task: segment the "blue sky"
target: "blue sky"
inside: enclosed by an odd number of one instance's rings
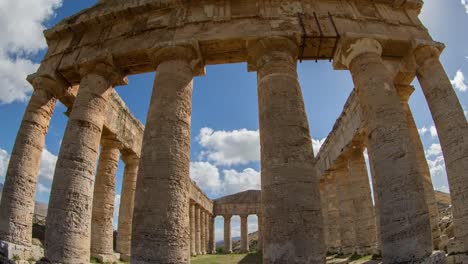
[[[206,76],[195,78],[193,98],[191,168],[192,176],[212,199],[243,190],[260,188],[257,94],[255,73],[248,73],[246,64],[231,64],[218,66],[208,66]],[[41,33],[42,29],[53,25],[64,18],[93,5],[97,1],[85,0],[76,1],[66,0],[5,0],[0,3],[0,34],[5,37],[0,41],[0,133],[0,182],[3,182],[8,161],[31,88],[24,80],[26,74],[34,72],[44,55],[46,46]],[[328,61],[315,62],[309,61],[297,65],[316,152],[331,129],[353,87],[348,71],[334,71]],[[435,39],[448,45],[441,59],[463,106],[468,110],[468,93],[464,77],[468,72],[468,5],[462,0],[426,0],[421,18]],[[434,183],[434,187],[439,190],[448,191],[444,165],[436,133],[430,113],[419,85],[415,82],[416,90],[409,102],[424,144]],[[59,103],[52,119],[46,142],[46,149],[43,154],[37,196],[38,201],[47,202],[56,159],[67,120],[63,113],[67,110]],[[129,85],[115,88],[136,117],[144,123],[151,93],[154,73],[130,76]],[[120,195],[123,166],[121,162],[117,175],[117,203]],[[234,218],[233,223],[233,236],[239,235],[239,218]],[[249,217],[250,229],[256,230],[256,217]],[[217,219],[217,238],[221,238],[221,223]]]

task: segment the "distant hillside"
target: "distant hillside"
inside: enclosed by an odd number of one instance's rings
[[[257,250],[258,236],[257,232],[253,232],[248,235],[249,243],[249,248],[251,252],[256,252]],[[240,237],[233,237],[232,240],[232,248],[234,253],[240,253],[241,248],[240,247]],[[224,245],[224,241],[222,240],[217,242],[216,243],[216,248],[218,249],[223,247]]]

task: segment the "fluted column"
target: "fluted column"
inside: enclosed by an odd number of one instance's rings
[[[328,239],[329,243],[327,246],[328,252],[333,253],[338,253],[340,249],[341,245],[340,224],[340,217],[339,204],[337,192],[337,187],[336,176],[334,172],[330,172],[325,181],[325,185],[327,198],[328,224]]]
[[[263,252],[263,218],[262,214],[257,214],[258,222],[258,251],[262,251]]]
[[[201,211],[199,206],[197,204],[195,207],[195,247],[196,253],[197,255],[201,254]]]
[[[232,246],[231,227],[231,219],[232,215],[223,215],[224,221],[224,252],[225,254],[229,254],[232,253]]]
[[[209,234],[210,232],[209,241],[209,245],[208,249],[210,254],[216,254],[216,248],[215,229],[215,220],[216,216],[212,215],[209,220]]]
[[[134,204],[134,201],[139,160],[138,156],[131,154],[123,154],[122,159],[125,164],[122,186],[121,193],[121,197],[118,220],[117,243],[117,250],[120,254],[120,258],[125,261],[130,261],[131,251],[131,233]]]
[[[197,255],[196,246],[196,231],[195,216],[196,206],[194,203],[190,203],[190,217],[189,215],[190,221],[190,251],[192,256],[196,256]]]
[[[417,162],[414,145],[412,143],[406,118],[393,83],[393,77],[381,60],[382,48],[380,43],[372,39],[360,39],[341,49],[341,54],[345,64],[350,69],[360,103],[367,122],[368,150],[374,164],[376,188],[377,189],[379,213],[381,214],[380,225],[383,263],[421,262],[430,255],[432,251],[431,229],[428,210],[425,200],[421,174],[416,166]]]
[[[49,127],[50,120],[55,108],[56,100],[53,92],[62,89],[66,89],[66,86],[57,81],[52,80],[44,77],[36,77],[33,82],[34,91],[32,94],[22,120],[11,155],[5,179],[0,206],[0,239],[2,242],[2,248],[8,247],[4,242],[11,243],[29,248],[31,246],[32,234],[32,225],[34,208],[35,194],[40,165],[41,155],[44,148],[46,135]]]
[[[354,216],[354,226],[356,239],[355,247],[358,255],[369,255],[376,251],[376,225],[374,209],[368,175],[362,147],[357,147],[350,151],[348,158],[348,167],[350,179],[350,193],[353,202]]]
[[[414,52],[417,64],[418,64],[417,75],[430,110],[437,130],[445,162],[450,191],[454,224],[455,238],[459,240],[465,254],[468,254],[468,179],[467,175],[468,169],[468,124],[462,107],[447,75],[442,65],[439,60],[440,52],[437,48],[430,46],[422,46]]]
[[[115,192],[116,174],[120,158],[120,143],[114,140],[103,138],[101,141],[101,149],[95,181],[94,188],[91,229],[91,255],[104,263],[113,262],[119,259],[113,249],[113,219],[115,196]]]
[[[192,63],[196,54],[190,47],[166,47],[150,53],[156,70],[156,74],[143,140],[135,201],[134,218],[132,232],[132,253],[131,262],[140,263],[190,263],[189,226],[189,189],[191,181],[189,175],[190,153],[190,130],[192,106],[192,95],[193,77],[197,74]]]
[[[241,252],[243,253],[247,253],[249,252],[249,248],[248,229],[248,215],[240,215],[241,223]]]
[[[406,116],[411,136],[412,144],[414,145],[416,153],[418,165],[422,178],[426,202],[429,210],[433,242],[435,248],[438,249],[440,239],[439,216],[438,208],[429,168],[426,158],[423,145],[414,119],[408,102],[410,97],[414,90],[414,88],[408,85],[396,85],[397,91],[400,98],[401,104]]]
[[[321,205],[322,211],[324,240],[327,251],[328,253],[329,244],[330,246],[328,227],[328,204],[327,195],[326,180],[326,176],[323,176],[320,180],[320,191]]]
[[[97,64],[83,70],[83,75],[78,93],[73,105],[62,142],[54,176],[49,203],[45,239],[45,255],[48,260],[55,263],[89,263],[90,255],[91,220],[93,193],[97,155],[110,92],[114,85],[123,84],[123,77],[113,68],[105,64]]]
[[[206,255],[206,234],[205,230],[206,226],[206,212],[203,210],[201,210],[200,217],[200,254],[204,255],[205,253]]]
[[[320,263],[325,261],[325,248],[323,238],[322,217],[320,199],[319,182],[316,172],[310,132],[301,90],[298,80],[296,65],[299,48],[294,42],[286,38],[278,37],[271,37],[259,40],[249,45],[249,69],[257,71],[261,157],[262,208],[264,229],[263,237],[264,246],[263,259],[265,263]]]
[[[336,178],[337,188],[337,194],[339,217],[340,247],[341,251],[339,252],[346,254],[352,254],[356,252],[355,247],[357,243],[356,239],[355,212],[353,196],[351,186],[351,176],[348,169],[348,162],[346,156],[346,160],[339,162],[333,173]]]
[[[205,254],[210,254],[211,252],[209,250],[209,241],[210,237],[209,230],[210,221],[209,219],[211,218],[209,213],[207,212],[206,211],[205,224]]]

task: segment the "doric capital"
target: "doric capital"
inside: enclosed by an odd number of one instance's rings
[[[205,67],[199,47],[197,42],[192,43],[184,43],[177,45],[170,43],[166,43],[166,45],[162,47],[157,47],[152,50],[150,50],[148,54],[156,68],[163,62],[167,61],[176,60],[181,60],[185,61],[190,64],[194,76],[200,76],[205,74]]]
[[[382,55],[383,48],[379,41],[375,39],[371,38],[358,38],[356,39],[341,41],[339,49],[335,56],[334,62],[335,66],[339,63],[343,65],[349,69],[351,63],[354,59],[363,54],[368,53],[374,53],[380,56]]]
[[[125,74],[118,69],[110,63],[104,62],[89,62],[79,66],[79,71],[82,78],[87,75],[92,74],[96,74],[108,80],[110,86],[114,87],[120,85],[124,85],[128,84],[128,80]]]
[[[230,221],[232,217],[233,216],[229,214],[225,214],[221,216],[224,218],[224,221]]]
[[[409,99],[411,95],[414,91],[415,90],[413,86],[409,85],[400,85],[396,84],[395,87],[400,98],[400,101],[403,102],[408,103]]]
[[[239,215],[241,219],[244,218],[244,219],[248,218],[249,215],[247,214],[243,214]]]
[[[434,59],[438,60],[443,49],[443,47],[434,45],[420,45],[415,48],[413,52],[415,60],[418,66],[424,65],[426,61],[427,62],[433,59]]]
[[[60,99],[66,96],[69,89],[71,85],[62,77],[58,73],[53,76],[46,74],[39,73],[35,73],[27,76],[27,80],[33,85],[34,90],[39,90],[41,89],[47,91],[55,97]]]
[[[290,60],[292,63],[296,63],[299,50],[298,46],[297,41],[286,37],[276,36],[267,37],[256,40],[252,40],[247,43],[248,57],[248,71],[256,71],[261,68],[262,68],[265,63],[276,59],[285,60]]]

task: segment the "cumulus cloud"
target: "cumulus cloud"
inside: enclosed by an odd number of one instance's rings
[[[40,168],[39,177],[46,180],[52,181],[54,174],[56,164],[58,157],[56,156],[46,149],[44,149],[41,156],[41,164]]]
[[[61,5],[62,0],[5,0],[0,2],[0,35],[5,37],[0,38],[0,103],[10,103],[16,101],[25,101],[28,97],[32,89],[25,79],[27,75],[36,71],[38,64],[31,61],[30,56],[35,54],[42,49],[46,48],[46,43],[41,32],[45,29],[44,22],[54,15],[54,10]]]
[[[452,84],[454,88],[462,92],[464,92],[466,91],[468,87],[466,83],[465,82],[465,78],[463,73],[461,70],[457,70],[457,71],[454,77],[451,81]]]
[[[465,8],[465,11],[468,15],[468,1],[466,0],[461,0],[461,3],[464,8]]]
[[[121,196],[120,194],[116,194],[115,196],[114,203],[114,209],[113,224],[114,230],[117,230],[118,222],[118,218],[120,206]]]
[[[190,173],[191,177],[197,184],[202,190],[208,191],[216,194],[221,191],[221,182],[220,175],[219,171],[217,167],[208,162],[191,162],[190,167]]]
[[[321,147],[325,141],[327,139],[325,138],[324,138],[320,140],[312,139],[313,151],[315,156],[317,156],[319,152]]]
[[[258,190],[260,189],[260,172],[257,171],[251,168],[247,168],[242,171],[230,170],[223,170],[224,178],[223,184],[224,194],[225,195],[233,194],[239,192],[253,189]]]
[[[50,193],[51,189],[50,191],[50,188],[45,186],[44,184],[40,183],[37,186],[37,193],[41,194],[44,193]]]
[[[5,177],[10,156],[9,156],[7,151],[2,149],[0,149],[0,181],[3,182],[4,182]]]
[[[426,157],[430,157],[439,156],[442,154],[441,145],[439,144],[433,143],[426,151]]]
[[[418,131],[421,136],[428,134],[429,134],[434,138],[438,136],[437,130],[435,126],[433,125],[429,127],[423,126],[422,128],[418,128]]]
[[[222,165],[229,166],[241,164],[246,164],[255,161],[259,161],[260,157],[260,151],[259,130],[255,131],[244,129],[229,131],[215,131],[210,128],[201,128],[198,138],[198,142],[204,149],[200,154],[200,158],[205,158],[213,162],[217,165]]]

